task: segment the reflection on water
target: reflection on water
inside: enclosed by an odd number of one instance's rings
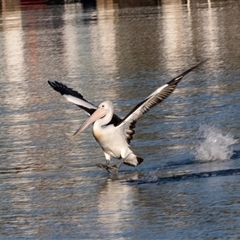
[[[124,184],[119,184],[119,181],[116,181],[109,179],[106,183],[100,190],[98,202],[98,216],[99,216],[97,220],[103,230],[102,232],[106,232],[111,235],[118,235],[122,233],[123,229],[125,229],[128,224],[126,221],[122,221],[126,216],[131,215],[134,208],[134,203],[138,195],[138,187],[132,187],[128,185]],[[130,176],[134,178],[134,175]]]
[[[240,108],[239,81],[240,64],[239,51],[240,47],[239,2],[235,1],[99,1],[79,1],[75,4],[55,5],[21,5],[13,1],[2,1],[0,17],[0,133],[0,236],[5,239],[26,238],[124,239],[158,239],[239,238],[239,157],[240,117],[238,109]],[[104,162],[103,153],[88,130],[73,142],[69,137],[86,118],[85,114],[47,86],[47,80],[56,80],[64,83],[82,93],[86,99],[97,105],[102,101],[108,99],[113,101],[117,114],[124,116],[139,102],[159,86],[203,59],[209,59],[206,63],[185,77],[174,93],[160,106],[154,108],[138,122],[132,148],[136,153],[144,158],[144,162],[138,168],[124,167],[117,177],[95,168],[96,163]],[[230,160],[224,161],[198,162],[194,158],[194,149],[198,140],[197,132],[201,123],[210,125],[214,123],[220,131],[233,136],[236,141],[233,146],[235,154]],[[145,179],[146,184],[138,184]]]

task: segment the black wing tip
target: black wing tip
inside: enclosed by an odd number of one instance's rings
[[[48,80],[48,82],[50,86],[63,85],[63,84],[57,81],[52,81]]]
[[[88,101],[84,99],[82,95],[83,94],[81,94],[75,90],[72,90],[74,89],[68,87],[64,84],[57,81],[50,81],[48,80],[49,85],[56,91],[60,93],[62,95],[71,95],[75,97],[79,98],[87,102]]]
[[[57,91],[63,95],[65,91],[62,90],[66,89],[65,90],[69,88],[65,85],[57,81],[52,81],[48,80],[48,84],[56,91]]]
[[[185,75],[187,75],[187,74],[195,69],[206,62],[207,60],[208,59],[204,60],[200,62],[194,66],[185,71],[173,79],[166,84],[170,85],[174,85],[178,84]]]
[[[53,89],[55,85],[55,81],[51,81],[49,80],[47,81],[49,85],[50,85]]]

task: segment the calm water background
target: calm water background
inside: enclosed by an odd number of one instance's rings
[[[93,7],[82,4],[21,6],[9,2],[9,6],[2,5],[0,20],[0,134],[0,239],[68,239],[72,238],[81,239],[240,239],[240,144],[240,5],[239,1],[209,1],[190,1],[186,4],[177,1],[171,4],[163,2],[158,6],[149,1],[149,6],[132,5],[126,6],[122,3],[99,2]],[[85,114],[50,88],[46,80],[56,80],[64,83],[82,93],[86,99],[97,105],[105,99],[113,101],[116,113],[124,117],[131,108],[162,84],[204,59],[209,59],[206,63],[185,77],[175,92],[165,102],[151,110],[138,122],[132,147],[137,154],[146,160],[137,168],[124,166],[116,177],[95,167],[96,163],[104,162],[104,155],[88,130],[72,141],[69,137],[86,118]],[[199,128],[205,131],[204,137]]]

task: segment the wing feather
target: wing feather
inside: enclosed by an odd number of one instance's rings
[[[55,81],[48,81],[49,85],[56,91],[58,92],[62,95],[69,101],[75,104],[79,107],[84,110],[90,115],[98,108],[92,104],[85,99],[84,98],[81,94],[74,90],[59,82]]]
[[[88,115],[92,115],[95,111],[98,108],[92,104],[85,99],[84,98],[80,93],[74,90],[59,82],[55,81],[48,81],[49,85],[56,91],[58,92],[62,95],[69,101],[75,104],[82,109],[86,111]],[[111,121],[107,124],[109,125],[112,124],[117,125],[123,120],[115,114],[114,114]]]
[[[134,130],[133,130],[135,126],[138,119],[145,113],[150,109],[156,105],[161,102],[166,98],[174,91],[176,87],[183,77],[204,62],[200,62],[200,63],[182,73],[178,76],[162,86],[157,89],[151,94],[141,102],[133,108],[129,114],[117,125],[118,128],[123,130],[125,134],[126,140],[129,144],[132,139],[135,132]]]

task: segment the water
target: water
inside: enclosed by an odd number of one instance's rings
[[[239,217],[240,167],[240,123],[240,80],[240,33],[240,6],[238,1],[188,1],[185,5],[177,1],[171,4],[163,1],[161,6],[149,1],[147,6],[135,5],[107,1],[104,5],[98,2],[92,6],[84,4],[20,6],[12,2],[2,4],[0,20],[0,102],[0,239],[214,239],[240,239]],[[92,136],[90,128],[73,140],[69,138],[86,118],[86,114],[51,89],[46,80],[56,80],[64,83],[82,93],[86,99],[97,105],[107,99],[113,101],[116,113],[123,117],[138,103],[158,87],[205,58],[209,60],[185,77],[176,90],[165,102],[151,110],[138,121],[132,145],[134,152],[145,159],[136,169],[124,165],[117,177],[99,169],[94,164],[104,162],[104,155]]]
[[[215,128],[214,126],[202,125],[199,129],[199,136],[203,139],[196,148],[195,157],[196,159],[205,161],[220,160],[227,160],[231,158],[233,156],[234,152],[230,145],[237,144],[237,140],[233,138],[233,136],[229,133],[224,135],[221,131]]]

